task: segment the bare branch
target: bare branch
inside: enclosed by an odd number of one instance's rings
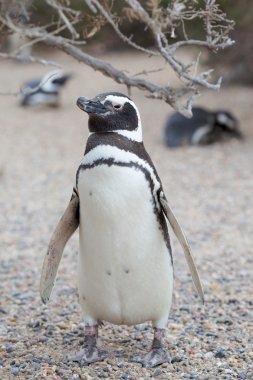
[[[53,61],[40,58],[34,57],[30,55],[27,59],[28,59],[28,61],[32,63],[37,63],[46,66],[53,66],[58,68],[62,68],[63,67],[59,64]],[[10,59],[19,60],[19,56],[17,54],[5,53],[0,52],[0,58],[6,59]]]
[[[1,0],[0,5],[0,30],[5,33],[12,33],[17,32],[31,40],[23,46],[30,46],[42,40],[47,45],[53,46],[65,52],[78,60],[109,77],[118,83],[126,85],[129,93],[132,87],[136,87],[147,92],[150,97],[163,100],[184,114],[190,115],[192,104],[198,94],[201,87],[217,90],[221,84],[221,77],[215,84],[210,81],[211,70],[202,70],[199,64],[200,53],[189,63],[185,63],[181,58],[175,57],[175,53],[180,49],[187,46],[194,46],[200,49],[206,48],[212,51],[216,51],[231,46],[234,42],[229,37],[229,33],[233,27],[234,23],[226,17],[215,0],[203,0],[201,7],[196,0],[171,0],[166,7],[159,0],[151,0],[141,3],[137,0],[125,0],[127,14],[130,19],[141,22],[151,34],[156,45],[154,49],[149,49],[135,42],[132,36],[127,36],[119,26],[119,21],[122,16],[113,6],[114,2],[110,0],[82,0],[88,7],[87,19],[92,21],[92,30],[88,30],[87,25],[81,25],[85,33],[87,29],[87,38],[93,37],[106,23],[110,25],[121,41],[149,56],[160,56],[165,60],[165,64],[175,72],[183,87],[177,89],[169,86],[165,76],[165,84],[161,85],[149,79],[149,75],[153,72],[159,71],[161,69],[149,70],[143,69],[140,73],[131,75],[114,67],[108,63],[98,59],[82,50],[77,45],[86,43],[79,39],[78,26],[81,20],[82,12],[73,8],[70,1],[64,0],[45,0],[49,11],[56,15],[57,20],[48,25],[37,27],[29,25],[29,12],[27,12],[27,5],[31,0]],[[195,20],[200,20],[206,35],[203,40],[191,38],[191,33],[187,30],[187,25]],[[22,47],[10,53],[0,53],[0,57],[17,59]],[[51,64],[53,62],[30,56],[29,61],[45,64]],[[70,37],[63,37],[59,35],[65,30],[70,31]],[[183,37],[174,41],[170,40],[175,37],[181,33]],[[145,80],[137,77],[145,74]]]
[[[84,52],[78,48],[62,40],[62,38],[50,35],[44,35],[44,40],[46,44],[57,47],[78,60],[99,71],[105,75],[113,79],[120,84],[124,84],[130,87],[137,87],[142,90],[146,90],[154,94],[157,99],[163,99],[170,104],[174,105],[173,97],[175,93],[174,90],[157,85],[151,82],[146,81],[141,79],[137,79],[131,76],[126,75],[124,72],[115,68],[110,64],[100,60]],[[36,35],[41,32],[29,32],[29,36],[31,36],[35,33]]]
[[[152,73],[156,73],[159,72],[164,71],[165,67],[161,67],[163,68],[160,68],[152,70],[142,70],[142,71],[135,74],[132,76],[134,77],[142,75],[146,75],[147,76]]]
[[[131,40],[131,37],[128,37],[122,33],[118,27],[117,23],[113,19],[113,18],[99,2],[98,0],[90,0],[91,3],[95,6],[106,19],[108,22],[113,28],[116,33],[123,41],[124,42],[133,47],[137,50],[139,50],[150,55],[154,55],[158,56],[160,54],[152,50],[143,48],[143,47],[135,43]]]
[[[47,3],[53,8],[57,11],[61,19],[71,34],[73,39],[77,39],[80,37],[73,26],[73,21],[75,20],[69,20],[67,16],[66,16],[64,12],[70,13],[71,14],[75,16],[75,18],[80,16],[80,12],[74,11],[74,10],[70,8],[64,7],[56,0],[46,0]]]
[[[96,14],[97,12],[97,11],[96,7],[92,4],[92,0],[84,0],[84,3],[86,3],[88,7],[89,7],[92,12]]]
[[[166,38],[160,27],[155,23],[144,9],[137,0],[125,0],[139,15],[143,22],[147,24],[151,30],[154,36],[157,43],[158,48],[161,54],[164,58],[171,66],[178,76],[180,78],[193,83],[199,85],[206,87],[210,89],[219,89],[221,81],[220,79],[216,84],[212,84],[207,81],[206,71],[198,76],[192,76],[188,74],[187,67],[173,57],[173,54],[180,45],[180,43],[178,42],[169,46]],[[187,41],[181,42],[181,46],[186,45],[195,45],[213,47],[212,42],[209,37],[209,42],[196,41],[189,43]],[[230,40],[223,44],[222,43],[222,47],[230,46],[233,42]],[[208,4],[207,7],[209,11],[210,2],[214,3],[213,0],[207,0]],[[210,20],[206,21],[210,30]]]

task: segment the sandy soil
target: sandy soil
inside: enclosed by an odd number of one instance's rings
[[[51,302],[45,306],[41,303],[38,290],[41,265],[52,231],[69,200],[75,178],[76,169],[83,153],[87,136],[87,116],[74,105],[79,95],[90,97],[101,92],[115,90],[125,92],[125,88],[65,56],[61,55],[54,57],[62,64],[64,69],[75,74],[62,95],[60,109],[23,109],[18,106],[16,98],[11,96],[0,97],[0,132],[1,143],[0,156],[0,245],[1,276],[0,287],[1,300],[0,311],[0,379],[7,379],[145,379],[149,378],[166,379],[253,379],[253,322],[252,258],[253,214],[252,196],[253,186],[253,154],[252,89],[241,87],[225,89],[219,92],[204,92],[198,103],[211,109],[222,108],[233,111],[240,122],[245,138],[243,142],[234,141],[201,148],[185,148],[170,150],[163,145],[163,123],[172,109],[164,103],[147,99],[142,91],[132,90],[132,97],[139,107],[142,117],[146,147],[156,165],[169,201],[188,235],[205,290],[206,304],[203,308],[197,299],[181,250],[174,238],[175,283],[174,302],[168,325],[166,344],[172,358],[172,363],[148,370],[128,361],[132,353],[147,350],[151,343],[152,331],[149,323],[136,328],[119,327],[106,324],[100,331],[102,344],[109,349],[111,356],[107,361],[82,368],[77,364],[69,365],[64,362],[64,356],[70,351],[77,348],[83,336],[83,329],[76,291],[76,259],[78,247],[78,235],[74,235],[66,248],[59,272],[58,279]],[[20,65],[9,62],[0,62],[0,92],[16,91],[25,80],[39,76],[50,69],[37,65]],[[138,55],[123,54],[105,56],[108,61],[117,63],[126,70],[135,72],[142,71],[143,64]],[[159,67],[160,61],[146,61],[150,68]],[[155,74],[160,81],[164,81],[165,72]]]

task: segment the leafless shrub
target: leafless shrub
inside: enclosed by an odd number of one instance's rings
[[[70,0],[45,0],[49,12],[53,13],[54,17],[49,25],[32,25],[29,21],[29,10],[32,0],[23,1],[17,0],[0,0],[0,31],[7,33],[13,33],[17,32],[29,38],[29,44],[34,44],[41,41],[48,45],[53,46],[65,52],[78,60],[120,83],[125,85],[129,88],[136,87],[147,92],[148,96],[163,100],[186,115],[190,115],[192,103],[199,93],[201,87],[212,89],[219,89],[221,84],[221,77],[215,84],[210,81],[211,70],[200,72],[198,65],[198,56],[191,64],[186,64],[175,57],[175,53],[184,46],[196,46],[200,49],[207,48],[215,52],[234,44],[228,34],[233,27],[233,21],[229,20],[219,7],[216,0],[204,0],[200,2],[195,0],[170,0],[165,7],[161,0],[149,0],[145,2],[136,0],[121,0],[124,15],[130,20],[137,20],[144,25],[151,32],[154,42],[154,48],[149,49],[135,42],[133,36],[128,36],[121,31],[121,24],[122,12],[118,15],[114,2],[109,0],[82,0],[86,7],[85,14],[82,9],[74,9]],[[149,79],[142,79],[137,75],[129,75],[122,71],[86,52],[85,47],[86,41],[97,33],[106,24],[110,24],[114,31],[123,42],[149,56],[161,56],[181,80],[182,88],[173,88],[167,85],[166,77],[164,85],[159,85],[155,81],[151,81],[147,72],[142,72]],[[189,36],[185,24],[196,20],[201,20],[205,36],[203,39],[194,39]],[[15,58],[18,54],[18,50],[9,54],[0,53],[1,58]],[[40,58],[30,57],[30,61],[47,64],[48,62]],[[61,35],[62,31],[68,32],[68,38]],[[183,35],[182,39],[177,37]],[[82,32],[80,33],[80,23]]]

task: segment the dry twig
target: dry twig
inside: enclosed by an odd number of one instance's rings
[[[225,48],[233,44],[228,35],[233,26],[233,22],[227,19],[225,14],[220,10],[216,0],[205,0],[203,8],[199,6],[197,0],[171,0],[167,6],[162,6],[160,0],[150,0],[142,4],[137,0],[124,0],[126,12],[129,18],[137,20],[146,26],[152,34],[155,44],[155,49],[149,49],[134,42],[133,36],[124,35],[119,26],[119,21],[122,15],[117,13],[113,6],[113,2],[106,0],[83,0],[88,8],[89,17],[94,19],[97,24],[92,33],[87,38],[97,32],[107,22],[113,29],[121,41],[149,56],[161,56],[176,74],[183,85],[180,89],[172,88],[166,84],[162,86],[149,79],[150,72],[143,70],[142,74],[145,74],[147,79],[141,79],[134,75],[130,75],[87,53],[76,45],[85,44],[85,40],[80,40],[80,34],[77,28],[83,16],[82,11],[73,9],[69,0],[45,0],[49,10],[58,16],[57,22],[50,24],[55,25],[54,30],[49,32],[48,26],[35,27],[29,23],[29,0],[24,1],[21,8],[19,0],[0,0],[0,30],[10,33],[19,33],[25,36],[31,41],[27,44],[32,45],[42,40],[45,44],[56,47],[82,62],[101,72],[119,83],[126,85],[129,92],[132,86],[148,92],[148,96],[166,101],[173,107],[186,115],[190,115],[192,104],[198,94],[201,87],[212,89],[219,89],[221,84],[221,77],[215,84],[210,81],[211,70],[199,72],[199,53],[193,62],[187,64],[175,57],[175,53],[184,46],[195,46],[199,48],[207,48],[214,51]],[[186,23],[192,22],[197,19],[202,21],[206,36],[204,40],[188,38],[188,31],[186,31]],[[0,53],[2,58],[10,57],[15,58],[20,50],[8,53]],[[46,63],[46,60],[30,57],[30,61],[35,62]],[[171,37],[176,37],[181,32],[184,37],[172,42]],[[70,36],[63,38],[60,34],[63,30],[67,30]]]

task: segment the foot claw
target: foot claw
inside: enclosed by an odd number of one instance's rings
[[[167,362],[170,363],[171,359],[168,353],[162,348],[153,348],[151,351],[144,355],[135,355],[131,357],[131,361],[141,363],[144,368],[151,368]]]

